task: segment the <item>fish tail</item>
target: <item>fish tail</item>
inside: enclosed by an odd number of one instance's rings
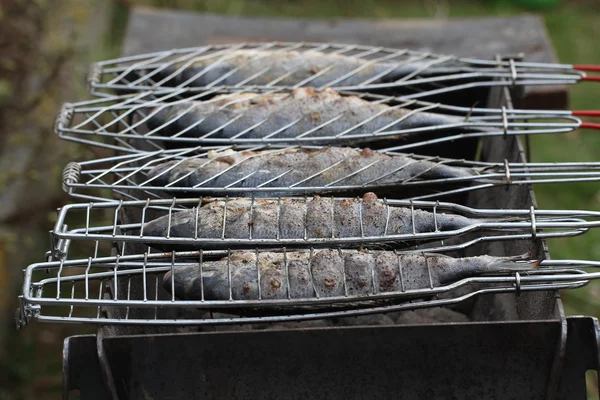
[[[148,178],[153,178],[157,176],[162,175],[166,170],[170,168],[175,164],[176,164],[176,161],[167,161],[169,162],[162,163],[157,165],[150,169],[147,173]],[[165,182],[165,184],[167,183],[169,182]],[[159,182],[157,181],[158,182],[153,182],[155,183]]]
[[[490,265],[490,269],[494,271],[513,272],[525,271],[538,269],[540,265],[540,260],[531,260],[532,253],[528,252],[523,254],[513,256],[503,257],[496,260]]]
[[[492,263],[489,267],[490,270],[494,272],[517,272],[534,270],[538,269],[540,265],[540,261],[536,260],[521,261],[505,260],[500,260]]]

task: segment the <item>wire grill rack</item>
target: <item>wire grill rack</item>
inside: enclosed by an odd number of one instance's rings
[[[504,61],[474,59],[401,49],[342,44],[269,42],[213,45],[151,53],[105,61],[93,65],[87,78],[92,94],[103,95],[109,90],[130,91],[134,90],[191,88],[195,90],[217,89],[226,87],[283,88],[296,88],[306,86],[321,88],[330,87],[342,90],[375,90],[390,89],[401,91],[414,98],[479,87],[568,84],[590,79],[583,71],[588,69],[583,66],[521,62],[511,59]]]
[[[200,196],[252,195],[256,196],[330,194],[362,194],[368,191],[387,194],[399,199],[437,199],[450,195],[501,186],[552,183],[591,182],[600,180],[600,163],[490,163],[408,154],[383,149],[367,153],[345,149],[350,155],[339,158],[342,150],[334,151],[338,161],[308,166],[305,159],[293,160],[281,168],[276,166],[280,154],[316,150],[316,147],[251,147],[209,146],[184,149],[159,150],[152,152],[129,154],[67,164],[63,172],[63,189],[73,197],[96,201],[106,200],[99,192],[104,191],[126,200],[136,200]],[[382,160],[381,155],[391,157],[397,161]]]
[[[396,140],[395,150],[405,150],[465,139],[498,136],[566,133],[579,128],[599,128],[597,124],[581,122],[580,116],[599,116],[597,111],[522,110],[502,108],[482,108],[453,106],[398,97],[363,93],[341,92],[342,98],[360,99],[378,107],[368,114],[355,114],[351,109],[343,111],[335,107],[323,114],[321,108],[303,111],[292,99],[284,113],[272,105],[273,111],[267,114],[254,112],[251,102],[272,95],[293,97],[290,92],[248,93],[222,93],[214,90],[192,94],[190,98],[179,100],[175,99],[189,89],[169,93],[146,92],[65,104],[55,120],[55,132],[61,139],[127,152],[139,152],[142,144],[150,150],[187,146],[236,144],[247,145],[345,145],[370,144]],[[321,92],[314,92],[310,96],[326,96]]]
[[[99,201],[62,207],[53,231],[48,261],[27,267],[18,322],[22,327],[32,320],[125,325],[221,325],[320,319],[453,305],[482,294],[516,293],[580,287],[598,276],[581,269],[600,265],[585,261],[541,261],[542,269],[471,277],[442,285],[434,284],[426,252],[459,250],[486,241],[547,238],[579,235],[598,225],[596,212],[524,209],[510,210],[475,209],[451,203],[425,202],[415,195],[409,200],[384,200],[384,233],[365,233],[364,205],[358,201],[359,234],[316,238],[306,234],[289,238],[275,228],[273,237],[257,237],[250,226],[248,236],[236,237],[228,235],[230,197],[211,199],[172,197],[176,195],[217,195],[248,194],[250,204],[265,200],[254,198],[275,191],[307,195],[321,190],[336,195],[349,191],[363,192],[380,187],[377,177],[362,187],[343,185],[347,178],[373,169],[374,165],[365,165],[323,185],[304,185],[311,179],[324,175],[324,169],[285,185],[276,182],[294,170],[248,188],[247,183],[255,173],[251,171],[225,186],[208,181],[187,188],[180,180],[158,185],[148,173],[161,163],[206,158],[206,164],[215,163],[208,153],[247,150],[275,153],[326,144],[344,145],[378,143],[403,135],[418,136],[416,141],[398,142],[383,152],[398,155],[400,150],[465,139],[498,137],[508,139],[520,134],[564,133],[579,128],[597,128],[578,119],[598,114],[591,112],[467,108],[417,100],[422,97],[473,87],[576,83],[589,77],[569,66],[518,63],[513,60],[492,62],[382,49],[385,54],[360,46],[306,44],[312,50],[370,60],[317,88],[333,87],[342,90],[401,89],[402,96],[348,92],[339,93],[409,112],[377,129],[356,132],[386,114],[384,110],[334,133],[317,135],[346,116],[339,113],[289,139],[280,134],[301,124],[309,116],[293,119],[255,139],[250,133],[270,125],[265,117],[224,138],[217,134],[238,121],[233,118],[196,137],[190,133],[205,121],[201,118],[191,125],[183,121],[193,109],[159,122],[154,118],[173,107],[206,106],[224,112],[238,108],[243,101],[264,95],[278,95],[313,84],[335,69],[326,66],[308,80],[282,85],[295,71],[261,85],[255,83],[269,71],[259,71],[248,80],[228,86],[219,81],[193,87],[189,84],[217,69],[216,63],[177,82],[195,61],[217,56],[222,64],[231,54],[231,46],[211,46],[115,60],[96,65],[89,80],[94,94],[106,97],[65,106],[55,121],[55,132],[62,138],[119,152],[114,157],[69,164],[63,174],[63,188],[73,196]],[[423,254],[430,285],[426,288],[406,289],[400,266],[401,290],[359,296],[347,294],[331,297],[270,299],[260,295],[254,300],[234,300],[230,265],[232,254],[244,248],[258,256],[267,252],[289,253],[295,250],[311,254],[325,250],[344,252],[358,242],[370,253],[393,247],[391,254]],[[397,182],[405,188],[444,184],[460,185],[458,189],[425,194],[432,197],[501,185],[596,180],[598,163],[538,164],[476,162],[412,155],[414,161],[432,163],[429,171],[449,165],[474,170],[472,177],[427,179],[420,173]],[[161,280],[184,266],[194,264],[202,277],[206,263],[225,258],[228,271],[229,299],[207,299],[183,300],[177,297],[172,279],[170,291]],[[414,70],[393,81],[377,81],[393,70],[346,87],[341,83],[386,60],[400,64]],[[203,238],[198,232],[200,207],[210,203],[222,205],[221,234]],[[406,206],[409,232],[387,233],[392,206]],[[183,237],[172,234],[172,222],[180,211],[193,215],[193,237]],[[456,229],[442,230],[437,223],[447,216],[443,211],[450,211],[473,218],[474,222]],[[392,130],[393,125],[432,114],[446,122]],[[433,227],[421,233],[415,228],[419,209],[431,211]],[[145,223],[160,217],[167,219],[165,234],[148,234]],[[86,192],[107,189],[127,200],[113,201]],[[302,50],[302,46],[268,45],[263,48],[281,52]],[[282,217],[281,201],[275,200],[275,220],[277,225]],[[243,66],[220,75],[227,79],[243,71]],[[119,96],[104,96],[112,89],[131,93]],[[249,217],[254,220],[254,209],[250,205]],[[261,284],[260,268],[255,267]]]
[[[242,199],[182,199],[86,203],[65,205],[60,211],[51,236],[52,258],[65,258],[72,240],[97,242],[115,242],[124,248],[126,243],[137,243],[164,250],[188,250],[230,248],[299,247],[380,247],[386,244],[422,252],[420,244],[429,242],[428,251],[450,251],[487,241],[564,237],[582,234],[591,228],[600,226],[600,212],[584,211],[520,209],[504,210],[476,209],[452,203],[418,201],[382,200],[366,205],[363,199],[317,199],[317,205],[311,204],[315,199],[305,198]],[[456,238],[478,231],[477,239],[444,243],[445,239]],[[119,223],[124,213],[136,216],[137,223]],[[75,229],[68,229],[67,221],[79,222]],[[284,204],[294,204],[287,210]],[[348,225],[355,218],[358,223]],[[303,211],[289,213],[291,209]]]
[[[466,278],[446,285],[431,286],[427,288],[374,293],[369,295],[346,295],[334,297],[314,297],[302,299],[269,299],[260,297],[255,300],[210,300],[203,297],[196,300],[181,300],[176,298],[173,290],[165,295],[160,283],[164,274],[185,265],[196,264],[201,274],[210,259],[232,257],[231,250],[217,251],[172,252],[56,261],[33,264],[26,269],[18,324],[23,327],[31,320],[108,324],[151,325],[216,325],[309,320],[333,317],[352,316],[451,305],[482,294],[561,289],[580,287],[599,277],[599,273],[587,272],[577,268],[598,267],[598,262],[570,260],[546,260],[541,262],[542,267],[538,270]],[[439,299],[436,295],[451,293],[455,289],[471,285],[485,285],[466,294]],[[166,316],[169,310],[197,312],[195,316],[185,318]],[[105,310],[121,308],[123,317],[108,317]],[[127,295],[125,299],[117,295],[125,286]],[[141,283],[142,291],[130,289]],[[224,314],[212,314],[214,310]],[[425,263],[430,275],[429,265]]]

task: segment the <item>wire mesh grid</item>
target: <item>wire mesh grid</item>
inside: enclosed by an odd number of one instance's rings
[[[542,261],[540,270],[471,277],[441,285],[433,284],[432,272],[423,249],[390,252],[399,259],[404,254],[423,254],[426,275],[430,277],[427,287],[407,291],[404,284],[391,293],[369,293],[366,297],[350,295],[346,290],[343,296],[302,299],[270,299],[260,296],[250,300],[197,298],[192,300],[182,300],[175,294],[174,279],[170,280],[171,290],[165,287],[164,277],[191,263],[197,267],[201,276],[206,265],[224,257],[229,294],[233,292],[230,267],[233,255],[239,252],[227,246],[222,250],[158,253],[149,246],[147,253],[130,255],[124,250],[131,237],[139,237],[140,224],[119,224],[117,209],[131,206],[140,212],[167,214],[170,221],[177,210],[198,210],[197,204],[183,204],[187,200],[199,203],[199,199],[173,199],[160,204],[153,200],[136,202],[89,203],[76,210],[86,214],[83,231],[77,223],[75,230],[69,230],[64,221],[57,225],[52,237],[54,249],[65,250],[63,254],[53,254],[60,259],[27,267],[19,323],[26,324],[31,318],[45,321],[86,322],[105,324],[176,325],[210,325],[305,320],[339,316],[368,314],[456,304],[480,294],[552,290],[581,286],[596,277],[574,267],[594,267],[596,263],[572,261]],[[581,234],[591,227],[581,214],[568,216],[562,214],[547,218],[533,209],[523,210],[520,221],[508,221],[522,224],[520,234],[523,239],[548,237],[556,232],[539,232],[539,223],[561,230],[560,234]],[[95,247],[93,258],[67,259],[66,254],[71,241],[81,239]],[[83,164],[70,164],[64,180],[67,190],[87,172]],[[258,257],[266,252],[283,253],[284,261],[294,250],[276,241],[276,249],[252,247],[247,250]],[[57,132],[69,125],[77,114],[74,107],[67,106],[56,121]],[[129,143],[130,137],[111,136],[118,143],[107,148],[137,152],[136,148]],[[107,242],[115,243],[119,256],[100,257],[99,248]],[[103,208],[114,218],[106,225],[94,223],[94,212]],[[301,251],[311,254],[322,251],[344,252],[352,250],[324,249],[307,242]],[[500,109],[501,133],[508,136],[507,124],[512,110]],[[88,123],[96,124],[95,131],[103,131],[102,124],[92,116],[100,110],[88,111]],[[146,141],[161,154],[175,154],[158,142]],[[137,122],[131,117],[125,117],[114,123],[123,125],[127,129]],[[172,314],[164,311],[200,309],[202,314]],[[512,164],[504,163],[503,175],[510,184],[512,171]],[[128,180],[129,169],[122,177],[124,195],[134,180]],[[454,289],[474,285],[466,294],[454,293]],[[517,234],[499,235],[494,240],[519,238]],[[208,148],[191,148],[186,156],[200,153]],[[461,249],[486,237],[478,237],[467,243],[456,246]],[[129,95],[132,104],[142,98],[144,94]],[[566,112],[569,123],[579,124],[578,119]],[[105,118],[118,117],[120,111],[111,110]],[[146,190],[152,200],[160,197],[157,192]],[[103,174],[97,181],[106,179],[107,169],[93,172]],[[117,159],[122,161],[141,154],[129,154]],[[220,149],[238,149],[229,142]],[[230,314],[213,315],[212,310],[226,311]],[[107,99],[99,99],[85,105],[96,105]],[[379,253],[385,250],[365,250],[368,254]],[[289,280],[284,280],[284,286],[290,294]],[[414,201],[405,203],[411,207],[419,207]],[[431,203],[437,213],[440,203]],[[261,269],[257,267],[256,272],[259,283]],[[439,233],[435,221],[433,233]],[[475,108],[467,116],[479,112]],[[565,164],[560,168],[573,168]]]
[[[80,162],[71,162],[65,168],[63,174],[63,189],[74,197],[97,201],[105,200],[107,195],[97,196],[101,191],[128,200],[152,199],[209,195],[214,196],[259,196],[330,194],[342,195],[362,194],[368,191],[388,194],[399,199],[426,200],[498,186],[599,181],[600,175],[600,163],[489,163],[400,153],[395,151],[346,148],[286,147],[254,147],[210,146],[130,154]]]
[[[434,273],[426,260],[440,256],[422,254],[421,273],[429,276],[429,285],[415,288],[409,277],[403,261],[406,254],[389,251],[398,281],[394,289],[381,290],[372,284],[370,293],[352,294],[350,272],[343,274],[342,295],[327,296],[317,290],[309,297],[291,297],[294,292],[289,270],[279,277],[285,296],[270,297],[268,292],[259,288],[271,286],[274,278],[261,266],[260,257],[266,257],[269,250],[256,250],[247,252],[256,256],[256,260],[243,265],[255,273],[249,282],[240,282],[232,272],[239,262],[235,257],[240,253],[229,250],[184,252],[152,253],[48,262],[30,265],[26,270],[19,319],[20,326],[24,326],[33,319],[41,321],[144,325],[214,325],[306,320],[359,315],[452,305],[482,294],[534,291],[581,287],[591,279],[596,279],[599,275],[579,268],[598,267],[598,262],[570,260],[541,261],[541,269],[469,277],[442,284],[431,279]],[[175,279],[164,279],[165,274],[175,277],[179,269],[191,267],[203,277],[198,298],[184,300],[176,297]],[[204,278],[210,271],[214,272],[215,259],[224,269],[224,296],[209,287],[214,283]],[[188,319],[165,317],[162,313],[167,309],[202,311],[199,315]],[[106,317],[106,308],[121,309],[122,318]],[[255,285],[249,296],[239,295],[239,285]],[[466,293],[451,295],[455,289],[478,284],[476,289]],[[532,264],[524,257],[503,258],[525,265]],[[279,256],[292,258],[295,253],[278,248]],[[303,251],[313,257],[321,251],[327,252],[332,250],[310,249]],[[127,298],[119,298],[119,288],[127,288]],[[130,289],[141,285],[141,291]],[[445,298],[435,297],[446,293]]]
[[[167,93],[146,92],[65,104],[55,120],[55,133],[63,139],[126,152],[139,152],[141,143],[150,151],[176,147],[206,145],[341,145],[376,144],[385,141],[396,141],[394,150],[405,150],[442,143],[479,137],[564,133],[596,125],[582,123],[578,115],[597,115],[593,111],[580,114],[571,111],[527,110],[463,107],[407,99],[402,97],[348,92],[318,91],[308,88],[289,92],[273,91],[266,93],[237,92],[225,93],[214,90],[196,93],[183,100],[176,99],[190,90]]]
[[[114,242],[123,248],[128,244],[136,243],[162,250],[192,250],[203,249],[276,247],[375,247],[402,248],[413,251],[447,251],[463,249],[474,244],[490,241],[551,238],[576,236],[600,225],[600,212],[577,210],[544,210],[528,209],[496,210],[476,209],[452,203],[378,199],[371,193],[361,198],[332,198],[320,197],[256,199],[252,198],[182,199],[86,203],[65,205],[60,211],[51,238],[52,257],[58,259],[66,257],[71,241],[95,243],[96,253],[100,243],[105,248]],[[136,216],[135,223],[121,223],[123,213]],[[478,233],[475,239],[468,237],[469,233]]]
[[[278,88],[296,88],[308,86],[319,88],[331,87],[342,90],[375,90],[390,89],[401,91],[414,98],[479,87],[566,84],[573,84],[587,77],[579,66],[522,62],[513,60],[484,60],[400,49],[344,44],[268,42],[215,45],[165,51],[120,58],[94,64],[90,70],[88,81],[92,94],[103,95],[109,90],[130,91],[160,88],[165,89],[191,88],[195,90],[202,90],[229,87]]]

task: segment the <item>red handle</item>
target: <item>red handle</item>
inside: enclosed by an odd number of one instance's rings
[[[576,111],[572,111],[572,115],[574,116],[589,117],[600,117],[600,110],[574,110]]]
[[[600,124],[596,123],[582,123],[579,128],[582,129],[595,129],[600,130]]]
[[[580,79],[583,81],[596,81],[600,82],[600,76],[585,76]]]
[[[575,65],[572,67],[576,70],[590,72],[600,72],[600,65],[596,65],[578,64],[580,65]],[[585,76],[580,79],[583,81],[595,81],[600,82],[600,76],[596,76],[592,75],[593,76]]]
[[[572,66],[575,70],[593,72],[600,72],[600,65],[594,65],[581,64],[577,65]]]

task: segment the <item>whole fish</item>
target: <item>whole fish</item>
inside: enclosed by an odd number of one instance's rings
[[[354,143],[383,139],[381,135],[369,135],[374,133],[436,126],[460,124],[464,121],[464,117],[424,112],[411,113],[409,109],[368,101],[355,96],[343,96],[331,89],[317,91],[311,88],[299,88],[283,94],[255,94],[243,93],[218,97],[215,102],[203,102],[193,101],[176,103],[155,108],[150,113],[146,122],[151,129],[158,130],[169,136],[216,139],[234,139],[239,141],[245,139],[292,139],[290,143],[304,135],[304,141],[311,143],[309,139],[323,137],[332,138],[338,134],[337,142]],[[409,133],[386,134],[385,139],[407,137]],[[323,144],[324,140],[313,142]]]
[[[170,292],[173,284],[176,298],[185,300],[220,300],[305,299],[351,296],[364,296],[392,292],[399,292],[436,287],[483,274],[513,271],[524,271],[537,268],[538,262],[516,263],[522,257],[510,257],[506,258],[487,256],[456,258],[438,254],[399,254],[392,251],[365,252],[358,250],[325,250],[286,252],[269,252],[237,251],[218,261],[202,262],[202,271],[199,264],[177,267],[174,271],[174,278],[170,270],[164,275],[163,285]]]
[[[158,165],[148,172],[148,184],[154,186],[166,186],[170,184],[179,187],[236,187],[255,188],[260,186],[265,188],[272,187],[286,188],[291,186],[310,187],[322,187],[378,185],[400,184],[407,179],[416,180],[469,177],[479,174],[475,169],[456,167],[403,155],[390,155],[366,149],[324,147],[320,149],[312,149],[292,148],[283,150],[249,151],[238,152],[231,150],[218,153],[211,150],[206,157],[170,161]],[[259,196],[268,196],[276,193],[261,191],[255,193]],[[282,195],[290,193],[284,191],[275,194]]]
[[[170,218],[166,215],[146,223],[143,228],[144,236],[182,238],[198,238],[193,243],[177,245],[180,250],[201,248],[206,245],[202,239],[219,239],[223,237],[231,239],[302,239],[355,238],[396,234],[406,234],[430,232],[441,231],[454,230],[467,227],[479,221],[459,215],[440,213],[434,214],[426,211],[404,207],[389,207],[372,192],[365,194],[362,199],[344,199],[327,197],[260,199],[238,198],[226,201],[222,200],[212,201],[202,207],[173,213]],[[167,244],[151,244],[157,248],[172,250]],[[357,246],[364,245],[358,240]],[[414,212],[414,227],[412,221]]]
[[[277,51],[246,49],[240,49],[221,54],[199,58],[192,62],[188,60],[176,63],[161,70],[153,79],[157,82],[163,81],[160,86],[173,86],[182,85],[186,87],[229,86],[242,84],[253,85],[295,86],[299,85],[316,87],[333,85],[340,86],[356,86],[365,83],[376,83],[393,82],[426,67],[426,62],[380,62],[338,54],[315,51]],[[424,73],[434,73],[425,69]]]

